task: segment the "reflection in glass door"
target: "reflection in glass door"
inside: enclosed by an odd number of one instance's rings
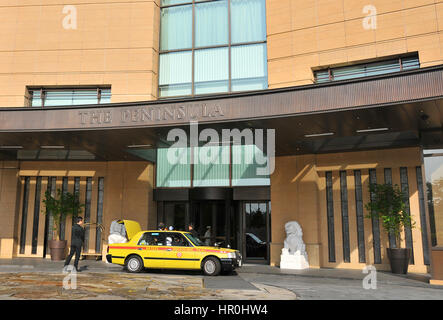
[[[268,262],[269,258],[270,228],[269,229],[270,213],[270,207],[268,202],[248,202],[244,204],[244,228],[243,247],[243,251],[245,254],[245,258],[250,261],[261,262]]]
[[[226,209],[224,201],[201,201],[192,203],[192,210],[190,221],[194,226],[200,238],[206,245],[211,246],[215,245],[217,243],[222,246],[226,246],[226,238],[227,234],[226,227]]]
[[[172,226],[174,230],[185,230],[186,224],[186,218],[187,204],[184,202],[165,202],[164,207],[164,222],[160,218],[159,221],[165,223],[166,227]]]

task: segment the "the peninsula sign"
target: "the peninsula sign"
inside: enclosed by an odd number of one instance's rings
[[[85,126],[106,124],[104,125],[122,125],[160,123],[199,121],[209,120],[212,118],[219,118],[225,115],[223,108],[218,104],[204,104],[175,105],[139,106],[107,109],[109,108],[89,110],[81,110],[78,112],[80,125]]]

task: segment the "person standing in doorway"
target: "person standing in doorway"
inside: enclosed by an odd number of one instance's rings
[[[190,232],[193,237],[198,239],[199,237],[199,236],[198,232],[194,229],[194,225],[193,224],[189,224],[188,227],[188,232]]]
[[[206,227],[207,229],[204,235],[204,242],[206,246],[210,246],[211,244],[211,226],[208,226]]]
[[[76,223],[73,225],[72,230],[71,244],[70,253],[66,259],[64,265],[65,267],[70,264],[70,262],[74,254],[75,254],[74,266],[76,271],[80,273],[78,266],[79,261],[83,244],[84,243],[85,231],[83,227],[83,218],[81,217],[76,217],[75,219]]]

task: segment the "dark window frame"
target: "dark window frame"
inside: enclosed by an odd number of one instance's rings
[[[28,86],[26,89],[28,102],[28,106],[33,107],[41,108],[46,107],[52,107],[50,106],[45,106],[46,98],[46,92],[69,91],[69,90],[76,91],[85,91],[90,90],[88,91],[96,90],[98,104],[101,104],[102,96],[102,91],[109,90],[112,97],[111,85],[98,85],[96,86]],[[33,106],[32,104],[35,91],[40,91],[41,106]]]
[[[334,73],[338,71],[343,70],[350,67],[359,67],[364,68],[364,72],[359,72],[354,75],[362,75],[354,78],[362,78],[372,76],[370,75],[366,75],[369,67],[379,64],[386,63],[386,66],[389,66],[389,64],[397,62],[396,67],[399,67],[400,72],[404,71],[405,67],[405,62],[411,59],[415,59],[413,67],[409,66],[406,70],[416,69],[420,68],[420,62],[418,54],[414,54],[412,55],[407,55],[396,58],[394,57],[386,57],[382,59],[378,59],[374,61],[362,63],[358,62],[352,64],[336,67],[331,67],[323,68],[318,70],[314,70],[314,77],[315,83],[325,83],[335,81],[346,80],[348,79],[340,79],[336,80],[334,77]],[[326,78],[319,78],[319,73],[326,73],[327,71],[328,77]],[[393,69],[390,73],[399,72]],[[388,72],[384,73],[388,75]]]

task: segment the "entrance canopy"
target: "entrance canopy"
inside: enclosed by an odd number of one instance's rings
[[[243,93],[186,99],[163,100],[135,103],[42,108],[38,107],[22,108],[0,108],[0,158],[4,160],[146,160],[155,161],[155,149],[170,146],[173,142],[166,139],[172,128],[180,128],[189,134],[191,122],[197,122],[199,130],[211,128],[220,132],[224,129],[275,129],[275,156],[286,155],[411,146],[422,144],[429,147],[440,144],[443,138],[441,130],[443,123],[443,67],[439,66],[385,75],[328,83]]]

